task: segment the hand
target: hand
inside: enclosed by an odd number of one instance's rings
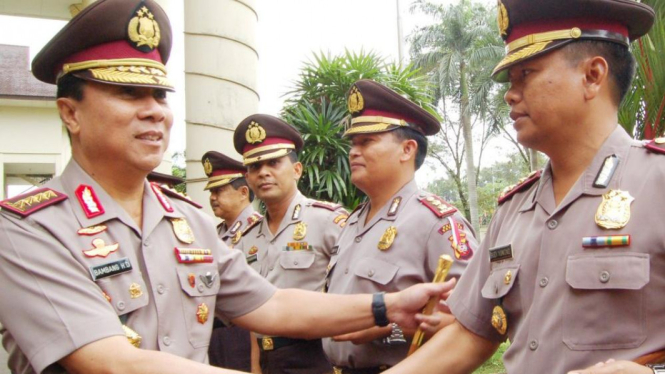
[[[391,333],[391,326],[381,327],[376,326],[371,328],[351,333],[349,333],[332,337],[332,340],[338,342],[349,341],[356,345],[365,344],[373,341],[379,339],[389,336]]]
[[[568,374],[654,374],[651,369],[633,362],[627,361],[615,361],[613,358],[605,362],[601,362],[584,370],[577,370],[569,372]]]
[[[387,309],[388,318],[391,322],[395,322],[403,328],[416,328],[419,323],[415,317],[423,308],[432,297],[446,299],[456,284],[456,279],[451,279],[443,283],[427,283],[414,285],[400,292],[387,294],[385,298]]]
[[[438,331],[451,324],[455,321],[455,317],[447,311],[447,313],[436,311],[431,315],[417,314],[415,317],[416,321],[420,323],[419,328],[424,332],[426,337],[430,337]]]

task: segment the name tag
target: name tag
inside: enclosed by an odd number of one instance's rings
[[[493,248],[489,250],[490,258],[490,262],[495,262],[507,260],[513,258],[512,248],[511,243],[507,245]]]
[[[97,281],[96,280],[112,276],[131,271],[132,270],[132,266],[128,258],[122,258],[122,259],[115,261],[110,262],[95,266],[89,267],[93,280]]]

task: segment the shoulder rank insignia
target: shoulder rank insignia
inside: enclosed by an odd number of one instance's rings
[[[46,207],[67,199],[67,196],[49,188],[41,188],[0,202],[0,207],[18,214],[23,217],[25,217],[33,213]]]
[[[661,154],[665,154],[665,138],[661,137],[662,138],[656,138],[650,142],[649,142],[645,144],[645,148],[646,148],[650,151]]]
[[[79,185],[75,192],[75,194],[82,207],[87,218],[90,219],[104,214],[104,209],[99,200],[94,190],[91,186],[83,185]]]
[[[250,225],[263,218],[263,217],[260,213],[256,212],[255,212],[247,218],[247,224]]]
[[[262,222],[264,218],[262,215],[258,214],[258,217],[250,223],[248,225],[242,232],[242,236],[246,235],[252,229],[257,226]]]
[[[164,185],[159,186],[159,187],[165,195],[184,201],[189,203],[197,208],[201,209],[202,207],[201,205],[192,200],[189,196],[165,185]]]
[[[315,207],[324,208],[329,210],[334,211],[340,208],[341,206],[340,204],[332,203],[333,202],[319,201],[315,201],[313,202],[312,202],[311,206]]]
[[[540,179],[542,172],[540,169],[531,173],[527,176],[519,180],[517,184],[507,187],[503,190],[499,196],[498,201],[499,205],[510,199],[514,195],[519,192],[523,191],[527,189],[537,181]]]
[[[417,201],[419,201],[433,212],[437,217],[442,218],[457,212],[457,208],[451,205],[440,197],[435,195],[430,195],[426,196],[419,196]]]

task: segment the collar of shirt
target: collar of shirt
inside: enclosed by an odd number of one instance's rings
[[[400,211],[409,199],[418,192],[418,188],[415,179],[413,179],[406,184],[398,191],[382,206],[380,210],[364,228],[366,231],[381,220],[390,221],[395,221]],[[348,220],[347,221],[347,225],[354,225],[360,222],[364,222],[365,218],[369,212],[372,203],[368,203]],[[399,206],[394,214],[389,215],[390,208],[393,202],[396,197],[400,197],[401,201]]]
[[[257,237],[258,236],[264,235],[271,238],[279,236],[289,225],[299,222],[303,220],[304,209],[307,202],[307,200],[298,189],[296,192],[288,208],[287,209],[278,229],[273,236],[268,227],[269,216],[267,211],[265,217],[267,218],[261,221]],[[297,219],[293,219],[295,207],[300,203],[300,212]]]

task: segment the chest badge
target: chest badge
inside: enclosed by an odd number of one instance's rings
[[[185,218],[169,218],[170,221],[173,227],[174,232],[178,240],[186,244],[190,244],[194,243],[195,239],[194,233]]]
[[[141,297],[143,294],[142,289],[140,285],[136,283],[132,283],[130,286],[129,290],[130,296],[133,300],[134,299]]]
[[[232,239],[232,244],[234,244],[234,245],[238,243],[242,237],[242,231],[238,230],[234,235]]]
[[[110,245],[106,245],[103,239],[99,238],[92,240],[93,249],[86,250],[82,251],[86,257],[107,257],[111,253],[117,251],[119,247],[118,243]]]
[[[205,284],[207,288],[211,288],[214,284],[215,279],[216,279],[218,274],[216,273],[207,272],[205,275],[199,275],[199,277],[204,284]]]
[[[389,226],[383,234],[378,244],[378,249],[382,251],[385,251],[389,249],[392,245],[397,234],[397,230],[395,226]]]
[[[197,315],[197,319],[200,324],[205,324],[205,323],[208,319],[209,310],[206,304],[202,303],[198,305],[196,315]]]
[[[98,226],[93,226],[85,228],[82,228],[77,231],[78,235],[92,236],[103,232],[107,230],[107,226],[103,225],[96,225]]]
[[[307,225],[303,222],[299,222],[295,227],[293,235],[293,239],[297,241],[302,240],[306,237],[307,231]]]
[[[595,217],[595,221],[599,227],[607,229],[619,229],[625,227],[630,219],[630,205],[634,199],[627,191],[615,190],[610,190],[602,196],[603,200],[597,210]]]

